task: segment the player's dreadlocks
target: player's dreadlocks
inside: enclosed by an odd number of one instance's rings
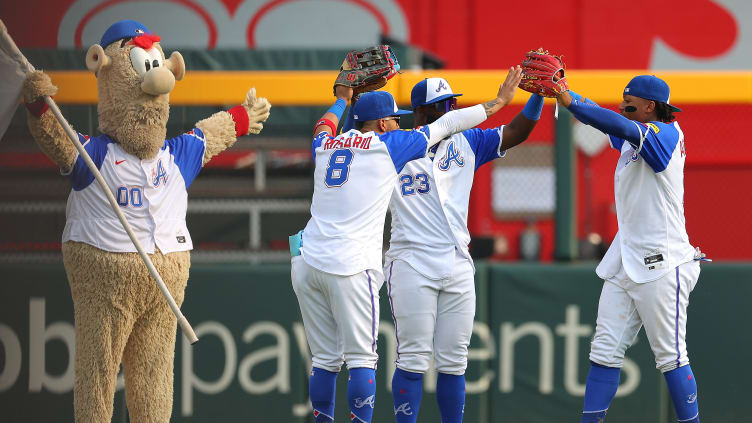
[[[665,123],[669,123],[676,119],[671,110],[666,103],[655,101],[655,108],[658,120]]]

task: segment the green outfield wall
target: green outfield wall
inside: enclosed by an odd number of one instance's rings
[[[289,265],[194,265],[183,310],[202,341],[191,348],[179,334],[176,348],[173,422],[312,422],[307,397],[308,352],[300,315],[289,278]],[[476,278],[478,306],[467,375],[467,402],[464,422],[531,423],[579,421],[588,367],[587,355],[602,281],[594,273],[595,263],[540,265],[478,263]],[[0,421],[4,423],[73,421],[72,403],[74,339],[72,301],[62,265],[0,265]],[[689,308],[688,341],[690,358],[698,383],[702,422],[707,423],[747,421],[752,413],[749,358],[752,349],[750,303],[752,296],[752,264],[714,263],[704,265],[699,283],[692,294]],[[644,333],[628,352],[618,396],[609,413],[608,423],[631,422],[660,423],[673,421],[664,383],[656,368]],[[394,328],[384,288],[382,292],[375,422],[393,422],[390,382],[394,366]],[[419,422],[439,422],[434,393],[435,374],[428,374]],[[346,371],[340,373],[336,420],[346,421]],[[126,422],[122,381],[115,400],[115,422]]]

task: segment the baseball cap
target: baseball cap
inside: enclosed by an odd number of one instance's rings
[[[412,90],[411,95],[411,105],[413,110],[417,108],[418,106],[430,104],[442,101],[452,97],[457,97],[463,95],[453,93],[449,84],[444,78],[426,78],[415,85]]]
[[[142,24],[133,20],[121,20],[111,25],[105,32],[100,41],[100,45],[105,48],[110,44],[116,41],[127,38],[133,38],[143,34],[153,34]]]
[[[653,75],[640,75],[633,78],[627,85],[624,90],[624,94],[630,95],[667,104],[670,109],[675,112],[682,112],[679,108],[674,106],[669,103],[670,95],[670,90],[668,84],[661,79]]]
[[[387,117],[400,115],[411,114],[413,111],[398,109],[395,101],[393,97],[389,92],[383,91],[373,91],[364,94],[359,98],[353,108],[353,117],[355,121],[365,121],[381,119]]]

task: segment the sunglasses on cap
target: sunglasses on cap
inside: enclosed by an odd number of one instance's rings
[[[457,101],[456,97],[451,97],[446,100],[434,103],[433,104],[435,110],[441,112],[448,112],[452,110],[455,110],[457,105]]]
[[[383,120],[394,120],[398,125],[400,122],[400,117],[398,116],[390,116],[392,117],[387,117],[380,119]]]

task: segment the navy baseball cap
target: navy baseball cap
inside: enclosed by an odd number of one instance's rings
[[[363,121],[376,120],[392,116],[411,114],[413,111],[398,109],[395,101],[393,97],[389,92],[383,91],[374,91],[363,94],[357,101],[353,108],[353,117],[355,121]]]
[[[412,90],[411,95],[411,105],[413,110],[422,105],[426,105],[442,101],[452,97],[457,97],[463,95],[453,93],[449,84],[444,78],[426,78],[415,85]]]
[[[633,78],[627,85],[624,90],[624,94],[630,95],[646,99],[664,103],[674,112],[682,112],[679,108],[674,106],[669,103],[670,95],[670,90],[668,84],[661,79],[653,75],[640,75]]]
[[[105,48],[110,44],[116,41],[127,38],[133,38],[143,34],[153,34],[142,24],[133,20],[121,20],[110,26],[105,32],[100,41],[100,45]]]

